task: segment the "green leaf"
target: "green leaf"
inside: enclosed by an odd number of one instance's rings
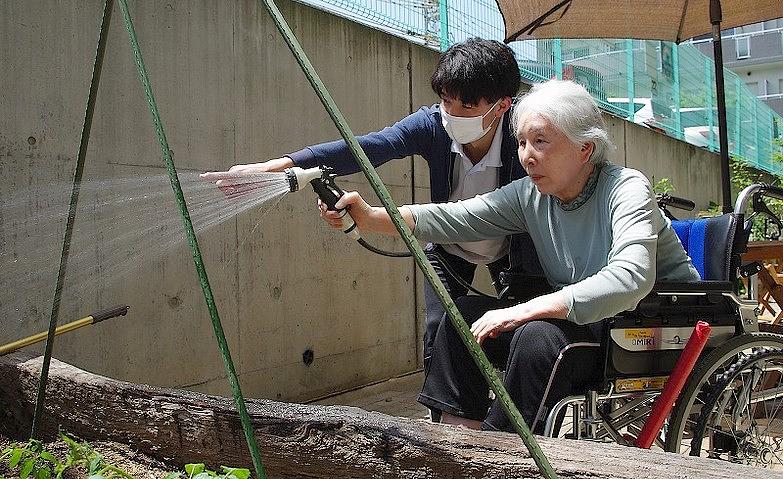
[[[97,472],[101,467],[103,459],[101,455],[96,453],[90,460],[88,470],[91,475]]]
[[[3,460],[13,452],[13,447],[7,447],[1,452],[0,453],[0,460]]]
[[[195,475],[197,475],[203,472],[205,468],[205,464],[201,463],[191,463],[184,466],[186,472],[191,478]]]
[[[663,178],[657,181],[656,182],[653,177],[654,184],[653,185],[653,192],[657,194],[667,194],[676,190],[674,186],[669,178]]]
[[[193,479],[210,479],[216,476],[216,474],[212,471],[206,471],[200,473],[196,475]]]
[[[237,479],[249,479],[250,475],[250,470],[245,468],[236,468],[224,466],[221,466],[221,468],[226,477],[231,476],[235,477]]]
[[[102,474],[109,478],[117,477],[117,476],[131,479],[135,479],[130,474],[116,466],[109,464],[104,463],[105,467],[98,472],[98,474]],[[107,472],[107,471],[111,473],[107,475],[103,473]]]
[[[60,439],[68,445],[70,451],[68,461],[71,465],[76,459],[79,459],[81,455],[80,450],[81,450],[80,446],[76,442],[76,441],[72,439],[65,434],[61,432],[60,435]]]
[[[9,462],[9,468],[15,468],[19,463],[25,450],[21,448],[14,448],[14,449]]]
[[[60,435],[61,440],[62,440],[71,447],[73,448],[77,448],[79,447],[75,440],[74,440],[68,436],[66,434],[61,432]]]
[[[52,474],[52,473],[49,467],[45,466],[43,466],[36,471],[36,479],[50,479]]]
[[[88,476],[88,479],[105,479],[105,477],[103,475],[99,474],[92,474]]]
[[[165,479],[181,479],[182,475],[180,472],[171,472],[162,478]]]
[[[55,465],[59,464],[59,462],[54,455],[47,451],[43,451],[40,453],[40,457],[45,460]]]
[[[32,472],[34,465],[34,461],[30,459],[29,459],[24,462],[20,472],[20,479],[27,479],[31,472]]]

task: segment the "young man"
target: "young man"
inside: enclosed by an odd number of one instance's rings
[[[455,201],[491,191],[525,175],[517,157],[517,145],[510,122],[512,99],[518,92],[521,82],[518,66],[512,50],[502,43],[475,38],[454,45],[441,55],[431,79],[432,90],[441,98],[440,104],[421,108],[388,128],[356,138],[375,167],[391,160],[420,155],[429,163],[431,198],[433,202]],[[527,281],[530,297],[541,293],[541,287],[547,287],[530,237],[526,234],[503,239],[445,245],[429,245],[425,248],[429,260],[454,300],[468,292],[444,269],[443,262],[467,283],[471,284],[477,264],[486,264],[498,289],[500,271],[514,265],[514,274],[537,278]],[[233,191],[247,181],[243,176],[261,172],[278,171],[294,166],[308,168],[324,165],[332,167],[338,175],[357,173],[359,169],[343,140],[306,147],[284,157],[260,163],[234,166],[228,172],[236,174],[236,178],[218,180],[218,186]],[[426,328],[424,339],[425,375],[432,352],[432,346],[439,323],[444,314],[443,307],[429,284],[425,282]]]

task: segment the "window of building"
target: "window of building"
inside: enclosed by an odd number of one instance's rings
[[[778,93],[783,94],[783,79],[779,79],[778,82]]]
[[[755,96],[759,96],[759,84],[756,80],[755,82],[747,82],[745,83],[748,88],[753,94]]]
[[[764,30],[771,30],[783,27],[783,19],[772,19],[774,20],[769,20],[764,22]]]
[[[760,23],[750,24],[739,28],[739,29],[742,33],[763,32],[764,30],[764,24],[765,23],[761,22]]]
[[[736,45],[737,59],[742,59],[750,57],[750,37],[740,37],[735,39]]]

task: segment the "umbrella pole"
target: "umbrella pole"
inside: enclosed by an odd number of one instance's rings
[[[712,26],[716,88],[718,123],[719,143],[721,163],[721,182],[723,213],[729,213],[733,211],[731,197],[731,187],[729,165],[729,156],[727,122],[727,113],[725,97],[725,88],[723,70],[722,46],[720,24],[722,20],[722,14],[720,0],[710,0],[710,19]]]

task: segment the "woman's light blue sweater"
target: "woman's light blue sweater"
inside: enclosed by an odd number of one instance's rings
[[[595,190],[585,202],[575,209],[568,211],[562,208],[557,198],[550,195],[542,195],[527,176],[494,191],[461,202],[409,206],[415,219],[415,234],[417,238],[436,243],[448,243],[489,239],[526,231],[530,233],[547,279],[551,285],[562,292],[568,309],[568,320],[580,324],[592,323],[633,308],[650,291],[656,281],[698,281],[699,277],[670,224],[657,207],[650,183],[640,171],[607,163],[600,168]]]

